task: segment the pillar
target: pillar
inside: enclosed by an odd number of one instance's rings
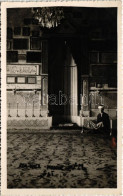
[[[83,116],[90,116],[89,103],[89,76],[87,75],[82,75],[81,80],[81,86],[82,84],[81,89],[82,89],[81,100],[80,98],[81,101],[81,112]]]
[[[48,113],[48,41],[46,40],[42,40],[42,66],[40,70],[41,76],[41,100],[42,110],[46,113]]]
[[[64,68],[64,92],[67,98],[67,103],[68,104],[64,105],[64,115],[69,117],[68,118],[73,122],[74,120],[75,122],[75,118],[78,114],[78,87],[77,80],[78,82],[77,75],[77,66],[74,59],[72,55],[69,47],[67,45],[66,60]]]

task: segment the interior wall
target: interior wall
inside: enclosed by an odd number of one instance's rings
[[[18,9],[12,8],[14,9],[7,9],[7,100],[8,112],[10,112],[12,117],[17,117],[17,108],[20,118],[25,116],[25,109],[28,117],[33,117],[33,107],[34,111],[36,117],[40,117],[40,112],[42,116],[46,116],[48,111],[47,102],[48,78],[48,74],[47,70],[48,64],[47,59],[48,61],[48,55],[47,40],[44,40],[42,36],[42,32],[40,29],[40,25],[33,23],[32,16],[31,8],[16,8]]]
[[[65,64],[66,54],[65,40],[70,48],[78,70],[78,95],[82,92],[82,86],[81,75],[89,75],[89,94],[97,93],[98,91],[102,94],[102,98],[97,94],[93,99],[93,103],[89,103],[92,116],[95,116],[97,111],[97,106],[102,102],[106,105],[107,111],[113,116],[117,108],[117,31],[117,10],[114,8],[110,9],[84,8],[73,8],[65,9],[66,17],[62,24],[56,28],[48,30],[46,29],[41,29],[39,25],[33,23],[31,9],[26,8],[22,9],[8,9],[7,18],[8,34],[9,32],[7,46],[8,53],[7,56],[9,60],[8,64],[14,64],[16,66],[22,64],[26,66],[30,64],[33,66],[38,65],[40,70],[29,80],[34,84],[30,84],[33,88],[31,94],[33,98],[33,94],[40,100],[42,95],[43,100],[47,101],[47,96],[43,96],[43,92],[48,92],[50,94],[56,94],[56,104],[58,101],[59,91],[64,92],[64,73],[63,68]],[[10,74],[11,78],[7,78],[7,82],[12,84],[7,84],[8,89],[14,100],[16,96],[13,94],[13,90],[17,88],[22,91],[23,95],[26,96],[31,88],[27,90],[28,82],[28,77],[24,75],[21,79],[22,84],[15,84],[18,80],[17,76]],[[49,104],[49,109],[51,114],[57,120],[57,116],[61,122],[62,120],[61,116],[64,114],[64,107],[60,105],[54,105]],[[13,39],[27,40],[26,49],[14,49]],[[40,47],[39,47],[42,37],[48,41],[49,49],[47,48],[47,44],[43,42]],[[30,62],[27,61],[28,52],[31,52],[30,56],[36,57]],[[15,36],[15,28],[20,26],[20,34]],[[12,99],[8,98],[8,106],[10,102],[13,104]],[[35,95],[35,91],[36,87],[38,90],[37,94]],[[18,62],[9,61],[11,58]],[[78,112],[81,108],[80,104],[78,106]],[[78,104],[80,101],[80,95],[78,97]],[[17,105],[16,102],[14,107],[15,109]],[[48,110],[42,107],[42,110]],[[36,56],[38,52],[38,59]],[[31,102],[33,107],[33,100]],[[37,61],[33,61],[35,58]],[[96,100],[96,106],[94,104]]]

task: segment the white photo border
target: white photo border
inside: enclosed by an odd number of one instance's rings
[[[37,196],[46,195],[102,195],[122,195],[122,164],[121,166],[122,154],[122,85],[121,87],[122,81],[122,66],[121,59],[122,61],[121,42],[122,38],[121,35],[121,28],[122,24],[121,21],[121,16],[122,10],[121,1],[66,1],[62,1],[60,2],[57,1],[53,2],[2,2],[1,5],[1,32],[2,32],[1,36],[2,40],[1,49],[1,63],[1,70],[2,68],[1,75],[1,81],[2,85],[1,92],[1,144],[2,151],[1,149],[1,189],[2,195],[9,196],[20,196],[33,195]],[[118,37],[117,35],[118,41],[117,40],[118,48],[118,52],[117,50],[118,58],[118,64],[117,68],[118,78],[118,100],[117,104],[118,108],[118,117],[117,115],[118,123],[118,138],[117,153],[118,151],[117,158],[117,188],[96,188],[83,189],[85,188],[80,189],[76,188],[77,189],[21,189],[7,189],[7,141],[6,112],[7,114],[6,107],[6,52],[6,29],[7,17],[6,12],[7,8],[11,8],[36,7],[38,6],[44,7],[47,6],[72,6],[79,7],[77,6],[84,7],[117,7],[118,11],[117,19],[118,29]]]

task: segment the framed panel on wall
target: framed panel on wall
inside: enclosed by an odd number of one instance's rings
[[[15,82],[15,77],[11,76],[8,76],[7,79],[7,83],[10,84],[14,84]]]
[[[42,57],[41,52],[27,52],[27,62],[34,63],[41,63],[42,59]]]
[[[14,35],[21,35],[21,27],[15,27],[14,30]]]
[[[30,77],[30,75],[34,76],[35,75],[39,75],[39,65],[34,65],[30,64],[32,65],[27,64],[29,65],[25,64],[10,64],[8,65],[7,66],[7,74],[10,75],[18,75],[19,78],[20,74],[22,76],[29,75]]]
[[[17,83],[24,84],[25,84],[26,78],[24,77],[17,77]]]
[[[7,51],[7,62],[18,62],[18,51]]]
[[[17,50],[21,50],[28,49],[29,40],[24,38],[25,39],[19,38],[21,39],[13,39],[13,49]]]
[[[117,63],[117,53],[115,52],[110,53],[112,52],[106,52],[108,53],[104,52],[102,53],[101,54],[101,63]]]
[[[116,64],[108,65],[101,64],[99,65],[91,65],[90,68],[90,75],[94,77],[102,77],[106,78],[106,77],[110,79],[113,77],[117,77],[117,68]]]
[[[27,79],[27,83],[30,84],[36,84],[36,78],[34,77],[28,77]]]
[[[41,50],[41,42],[40,37],[31,37],[30,40],[30,49],[33,50]]]

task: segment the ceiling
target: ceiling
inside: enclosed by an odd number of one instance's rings
[[[77,7],[63,7],[65,17],[61,22],[61,23],[58,27],[50,29],[50,30],[46,28],[40,28],[44,33],[45,34],[56,35],[62,34],[80,36],[85,35],[90,37],[91,38],[98,38],[98,39],[103,37],[106,38],[111,38],[116,39],[117,37],[117,8],[97,8]],[[33,15],[30,8],[9,8],[7,12],[7,22],[8,26],[20,26],[25,25],[24,22],[25,19],[32,19]]]

